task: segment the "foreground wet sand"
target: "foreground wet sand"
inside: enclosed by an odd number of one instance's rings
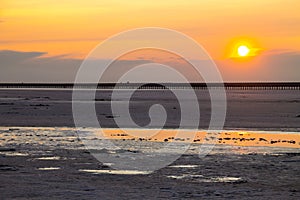
[[[259,146],[253,147],[243,146],[217,145],[209,155],[201,158],[197,155],[199,144],[195,143],[186,153],[173,163],[152,173],[123,171],[113,169],[113,163],[103,163],[96,160],[84,146],[72,129],[68,128],[11,128],[1,127],[0,168],[0,193],[2,199],[12,198],[17,199],[126,199],[130,198],[159,199],[168,199],[172,198],[181,199],[187,198],[216,199],[230,198],[235,199],[245,199],[249,198],[262,199],[269,197],[273,199],[300,199],[300,152],[299,148],[267,147]],[[145,150],[139,146],[150,144],[157,149],[162,142],[137,141],[120,139],[115,141],[123,144],[124,148],[118,151],[119,154],[125,153],[138,154]],[[103,153],[107,153],[109,149],[97,149]],[[139,151],[134,151],[135,147]]]
[[[88,152],[81,150],[73,150],[57,149],[49,152],[47,156],[60,156],[59,160],[40,160],[36,158],[46,155],[37,154],[28,156],[0,156],[1,165],[0,170],[1,177],[0,190],[2,199],[10,198],[21,199],[126,199],[130,198],[159,199],[166,199],[173,198],[182,199],[186,198],[221,199],[225,198],[238,199],[245,199],[249,198],[262,199],[269,197],[273,199],[299,199],[300,195],[299,183],[299,164],[300,154],[284,153],[277,155],[249,154],[241,156],[237,154],[231,155],[211,155],[199,160],[198,156],[192,155],[184,155],[172,165],[182,165],[182,167],[167,167],[147,175],[114,175],[101,173],[97,174],[79,171],[82,169],[103,170],[108,170],[109,166],[104,165],[96,161]],[[196,166],[191,168],[183,166],[188,164]],[[49,170],[39,170],[47,166]]]

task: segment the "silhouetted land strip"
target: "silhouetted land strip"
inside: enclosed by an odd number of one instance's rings
[[[236,83],[232,83],[226,82],[228,83],[189,83],[191,84],[185,83],[97,83],[99,84],[91,83],[82,83],[78,84],[68,83],[0,83],[0,88],[63,88],[70,89],[74,88],[81,89],[92,89],[97,87],[97,89],[141,89],[158,90],[163,89],[161,90],[168,89],[187,89],[191,87],[195,89],[205,89],[209,88],[216,89],[224,87],[227,90],[300,90],[300,82],[254,82]]]

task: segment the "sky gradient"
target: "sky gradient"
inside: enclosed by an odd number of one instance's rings
[[[205,48],[217,64],[224,80],[228,82],[243,81],[300,81],[300,0],[267,0],[261,1],[257,0],[231,1],[218,0],[206,1],[193,1],[165,0],[139,1],[135,0],[127,1],[118,0],[106,1],[98,1],[94,0],[82,1],[61,0],[56,2],[48,0],[13,0],[7,1],[1,0],[0,13],[0,82],[73,82],[76,72],[82,61],[92,49],[102,41],[117,33],[135,28],[148,27],[163,27],[182,32],[195,40]],[[135,63],[143,63],[156,58],[157,52],[147,56],[144,52],[139,55],[128,56],[119,61],[120,66]],[[234,56],[237,44],[247,42],[253,50],[253,55],[243,59]],[[158,55],[166,63],[173,62],[171,58]]]

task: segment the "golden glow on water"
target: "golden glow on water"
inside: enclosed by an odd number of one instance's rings
[[[226,130],[209,132],[202,130],[191,130],[161,129],[163,130],[155,129],[121,129],[107,128],[103,129],[91,128],[83,128],[79,130],[88,133],[87,138],[92,140],[97,139],[135,140],[136,141],[161,142],[178,142],[204,144],[213,144],[239,146],[248,146],[277,147],[300,148],[300,136],[299,132],[253,131],[224,131]],[[45,145],[49,144],[56,145],[58,144],[69,145],[79,144],[77,138],[74,134],[79,129],[73,128],[68,128],[64,127],[60,128],[32,127],[0,127],[0,131],[5,134],[1,134],[1,138],[0,145],[5,146],[6,144],[24,142]],[[44,160],[62,160],[66,158],[63,158],[52,156],[37,158],[37,159]],[[9,140],[14,137],[13,141]]]
[[[102,129],[102,131],[104,138],[111,139],[142,140],[156,142],[185,142],[200,143],[212,144],[214,143],[223,145],[246,146],[266,146],[279,147],[300,148],[300,134],[295,132],[294,133],[274,132],[236,131],[220,131],[219,134],[202,131],[196,131],[195,138],[189,137],[193,135],[194,131],[192,130],[184,130],[183,133],[190,136],[181,137],[175,136],[178,134],[178,130],[166,129],[160,130],[156,134],[149,137],[143,137],[143,135],[148,135],[152,130],[139,130],[140,137],[135,136],[137,130],[133,129],[127,129],[123,130],[117,129]]]

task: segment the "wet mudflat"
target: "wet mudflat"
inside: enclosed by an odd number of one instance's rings
[[[193,144],[190,149],[176,161],[165,167],[151,173],[140,171],[123,171],[114,169],[114,163],[103,163],[94,158],[91,154],[76,137],[73,132],[67,130],[55,129],[51,131],[36,128],[32,130],[8,130],[1,133],[6,135],[9,131],[13,135],[19,134],[19,137],[28,138],[21,140],[12,140],[7,137],[2,141],[0,151],[0,193],[2,199],[124,199],[133,198],[138,199],[142,198],[147,199],[182,199],[186,198],[217,199],[229,198],[234,199],[264,199],[270,197],[274,199],[300,199],[300,153],[298,149],[266,147],[245,147],[217,145],[210,154],[200,159],[197,153],[198,144]],[[119,154],[126,153],[139,154],[144,152],[139,145],[150,145],[154,148],[160,148],[160,142],[137,142],[118,140],[125,147],[130,147],[118,151]],[[97,149],[102,153],[115,152],[107,149]],[[46,133],[48,137],[43,137]]]
[[[300,193],[300,154],[286,153],[273,155],[255,154],[229,154],[225,155],[219,154],[209,155],[201,159],[196,155],[184,155],[173,164],[150,174],[131,175],[121,174],[111,174],[81,171],[82,169],[99,170],[105,171],[110,170],[110,166],[100,163],[84,150],[68,150],[62,149],[48,150],[45,156],[45,150],[42,146],[31,150],[37,152],[32,155],[0,155],[0,173],[1,181],[0,186],[1,198],[35,199],[118,199],[139,198],[152,199],[175,198],[179,199],[188,198],[195,198],[214,199],[219,198],[246,199],[250,198],[263,199],[270,197],[274,199],[300,199]],[[30,147],[19,147],[17,151],[28,151]],[[37,159],[43,157],[45,159]]]

